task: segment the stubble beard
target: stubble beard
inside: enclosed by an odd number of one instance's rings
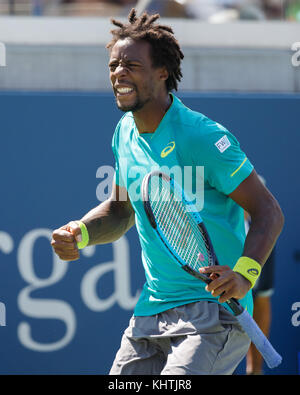
[[[153,90],[151,89],[149,93],[145,99],[141,99],[141,98],[137,90],[135,90],[136,94],[136,98],[133,104],[127,106],[120,104],[116,98],[116,102],[118,109],[122,111],[122,112],[126,112],[130,111],[134,113],[140,110],[152,99],[153,95]]]
[[[127,106],[120,104],[117,100],[117,105],[118,109],[122,111],[123,112],[128,112],[130,111],[134,113],[135,112],[140,110],[144,107],[145,103],[138,100],[137,100],[131,105]]]

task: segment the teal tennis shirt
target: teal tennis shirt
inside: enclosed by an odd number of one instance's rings
[[[234,136],[222,126],[203,115],[186,107],[176,96],[172,95],[172,103],[155,132],[139,134],[132,113],[128,112],[122,117],[117,126],[113,137],[112,146],[115,158],[115,183],[126,188],[135,214],[135,220],[142,251],[142,262],[144,267],[146,280],[134,311],[135,316],[144,316],[153,315],[171,308],[203,299],[217,302],[217,299],[205,290],[205,283],[186,273],[169,255],[149,223],[143,207],[141,196],[141,185],[144,175],[153,170],[159,169],[173,176],[182,186],[199,211],[209,234],[220,264],[233,267],[242,253],[245,239],[244,212],[228,195],[236,189],[242,181],[248,177],[254,168]],[[240,302],[251,314],[253,309],[252,294],[250,290]]]

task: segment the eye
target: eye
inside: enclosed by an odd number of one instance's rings
[[[128,67],[132,68],[136,68],[140,67],[140,65],[136,63],[129,63]]]
[[[116,69],[117,65],[117,63],[113,63],[109,64],[109,67],[110,71],[114,71]]]
[[[139,68],[142,66],[138,63],[133,62],[130,62],[126,63],[122,63],[122,66],[125,68],[129,70],[134,70]],[[118,66],[120,64],[117,61],[115,62],[109,63],[108,68],[109,66],[110,72],[114,72]]]

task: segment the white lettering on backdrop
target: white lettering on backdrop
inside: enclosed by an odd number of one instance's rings
[[[39,319],[53,319],[62,321],[66,328],[65,332],[63,337],[54,342],[48,343],[43,343],[34,339],[32,325],[25,320],[18,325],[17,335],[20,342],[23,346],[34,351],[45,352],[56,351],[64,347],[71,342],[75,335],[76,331],[76,317],[75,312],[71,305],[63,300],[39,298],[34,295],[34,291],[52,286],[62,280],[66,275],[69,265],[67,262],[62,262],[53,251],[52,254],[52,273],[46,278],[42,278],[38,277],[34,269],[33,254],[34,254],[35,244],[39,238],[46,238],[50,243],[52,230],[39,228],[28,232],[22,239],[19,246],[17,254],[17,262],[20,275],[27,284],[19,293],[18,298],[18,307],[22,314],[30,318]],[[83,301],[90,310],[98,312],[103,312],[109,309],[116,303],[122,308],[126,310],[133,309],[138,299],[140,291],[136,292],[135,296],[131,296],[130,287],[130,259],[129,244],[126,236],[113,243],[113,260],[96,265],[86,272],[81,281],[80,288]],[[105,299],[101,299],[97,294],[97,285],[103,275],[111,271],[114,273],[114,290],[110,296]],[[94,253],[96,247],[90,247],[82,251],[83,255],[90,256]]]

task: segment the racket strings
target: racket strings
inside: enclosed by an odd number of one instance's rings
[[[170,184],[160,177],[152,177],[151,184],[149,190],[149,201],[157,223],[164,236],[172,247],[184,262],[196,271],[201,267],[210,265],[212,261],[212,255],[209,253],[210,249],[205,236],[202,232],[192,215],[187,209],[182,196],[176,193],[170,186]]]

